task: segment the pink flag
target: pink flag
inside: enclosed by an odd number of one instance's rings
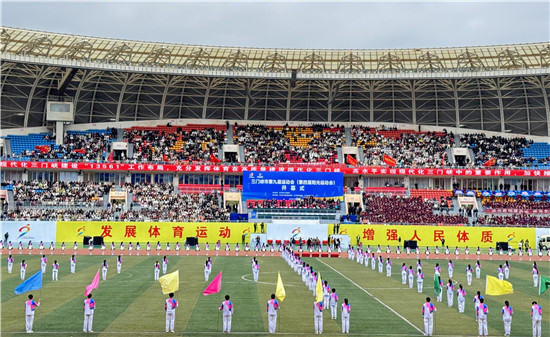
[[[222,272],[221,270],[220,272],[215,278],[207,287],[203,292],[203,295],[207,295],[214,294],[220,292],[221,288],[221,284]]]
[[[87,296],[91,293],[92,289],[96,289],[98,288],[99,280],[99,270],[100,272],[99,268],[91,284],[89,284],[86,288],[85,292],[85,296]]]

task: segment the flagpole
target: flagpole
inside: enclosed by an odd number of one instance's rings
[[[222,313],[219,313],[223,310],[218,310],[218,312],[217,327],[216,332],[219,332],[219,322],[220,314]],[[221,299],[221,291],[218,292],[219,296],[218,295],[219,299],[218,302],[219,304],[219,300]]]

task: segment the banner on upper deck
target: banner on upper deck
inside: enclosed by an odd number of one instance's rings
[[[57,242],[76,242],[81,243],[84,236],[103,236],[105,242],[130,242],[134,243],[139,242],[142,246],[148,242],[152,244],[158,241],[165,243],[167,242],[183,244],[187,237],[197,237],[202,247],[208,241],[212,250],[215,243],[219,240],[223,243],[241,243],[244,234],[247,243],[253,227],[250,223],[212,223],[170,222],[108,222],[80,221],[76,222],[57,222]]]
[[[467,246],[470,248],[470,253],[475,254],[475,250],[478,246],[484,248],[492,247],[495,248],[497,242],[508,242],[514,249],[518,247],[518,242],[529,240],[530,246],[536,248],[536,228],[486,227],[442,226],[385,225],[371,225],[363,224],[359,225],[345,224],[341,224],[339,230],[339,234],[349,235],[351,239],[351,244],[355,246],[357,243],[357,239],[365,245],[397,246],[401,238],[401,247],[405,240],[416,240],[419,247],[428,247],[441,246],[442,239],[445,239],[445,246],[449,246],[452,252],[456,246],[463,248]],[[330,224],[329,233],[333,233],[333,225]]]
[[[0,231],[3,240],[6,232],[8,235],[8,241],[12,242],[14,246],[21,241],[26,249],[29,240],[33,242],[34,247],[38,247],[39,242],[43,240],[44,244],[56,241],[56,221],[0,221]]]
[[[331,198],[343,196],[343,173],[339,172],[335,173],[317,172],[295,172],[243,171],[243,199],[268,199],[291,200],[299,198],[303,199],[311,196],[319,198]]]

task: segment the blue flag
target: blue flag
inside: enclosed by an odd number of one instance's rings
[[[38,272],[22,283],[14,289],[16,295],[22,294],[28,291],[41,289],[42,285],[42,273],[43,272],[39,271]]]

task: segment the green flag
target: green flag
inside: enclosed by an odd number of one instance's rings
[[[434,289],[436,296],[439,296],[442,290],[441,285],[440,285],[438,276],[434,274]]]
[[[539,290],[539,295],[540,295],[545,292],[549,287],[550,289],[550,278],[541,275],[540,277]]]

